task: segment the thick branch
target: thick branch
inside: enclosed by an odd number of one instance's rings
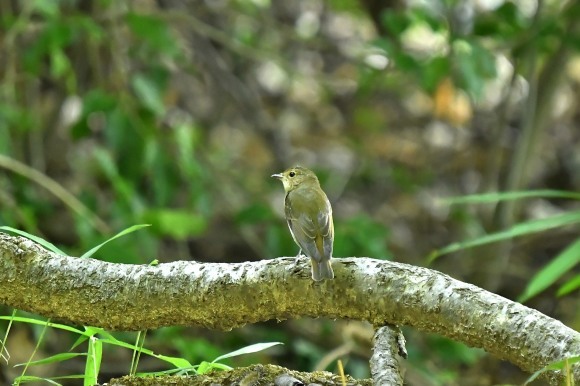
[[[430,269],[366,258],[336,259],[332,262],[337,279],[316,284],[310,278],[310,270],[307,259],[302,259],[296,266],[294,257],[235,264],[205,264],[181,261],[156,266],[113,264],[91,259],[82,259],[50,253],[26,239],[0,234],[0,303],[53,318],[67,320],[75,323],[124,330],[142,330],[165,326],[192,325],[225,330],[260,321],[306,317],[321,317],[366,320],[378,327],[388,324],[413,326],[423,331],[434,332],[474,347],[481,347],[500,359],[508,360],[530,373],[553,361],[580,354],[580,334],[557,321],[527,307]],[[580,368],[575,367],[575,380],[580,383]],[[557,371],[549,375],[554,379],[562,377]]]

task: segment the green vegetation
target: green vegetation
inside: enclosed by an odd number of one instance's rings
[[[237,0],[227,2],[32,0],[0,3],[0,230],[22,232],[52,251],[114,262],[152,264],[181,260],[232,262],[292,256],[298,252],[283,217],[283,192],[270,175],[298,163],[315,170],[334,208],[336,257],[365,256],[431,267],[529,305],[580,329],[578,209],[579,189],[578,129],[580,2],[500,2],[446,0],[414,4],[361,0],[280,2]],[[369,335],[370,326],[321,320],[258,324],[227,333],[175,327],[143,333],[136,344],[123,343],[134,338],[87,327],[82,329],[34,319],[1,307],[0,331],[11,331],[4,340],[8,346],[16,326],[24,332],[21,357],[51,358],[48,374],[36,375],[31,369],[46,359],[29,360],[19,380],[52,379],[67,385],[70,369],[56,365],[62,360],[83,365],[85,382],[103,381],[118,360],[126,364],[127,373],[136,373],[138,358],[114,357],[114,347],[125,347],[140,353],[166,352],[181,369],[207,360],[259,342],[285,342],[283,358],[268,350],[258,361],[307,371],[327,362],[331,371],[342,358],[347,374],[368,377],[368,344],[351,337]],[[411,341],[409,375],[410,384],[459,384],[468,376],[481,375],[482,384],[521,383],[529,376],[482,358],[481,352],[431,337],[417,337]],[[13,358],[2,374],[15,378]],[[333,357],[336,347],[350,347],[340,358]],[[236,357],[228,365],[241,366],[249,363]],[[82,343],[84,352],[68,351]],[[151,372],[166,370],[153,363]]]

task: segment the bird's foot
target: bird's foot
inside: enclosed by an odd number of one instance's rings
[[[295,258],[294,263],[294,265],[299,265],[297,264],[301,261],[300,260],[303,256],[306,257],[302,252],[302,249],[300,249],[299,252]]]

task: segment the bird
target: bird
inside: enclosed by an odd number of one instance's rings
[[[295,166],[280,173],[274,174],[270,177],[279,179],[283,184],[285,192],[285,215],[292,237],[300,249],[298,256],[304,252],[311,260],[312,280],[317,281],[334,278],[334,273],[331,264],[334,236],[334,228],[331,204],[321,186],[315,173],[305,167]]]

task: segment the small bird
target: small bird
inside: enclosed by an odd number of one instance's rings
[[[303,252],[311,258],[312,274],[312,280],[317,281],[325,279],[333,279],[334,275],[330,261],[332,257],[334,233],[332,210],[329,200],[321,188],[317,176],[310,170],[303,167],[298,166],[287,169],[283,172],[270,176],[282,180],[285,191],[285,216],[293,239],[300,248],[299,257]]]

